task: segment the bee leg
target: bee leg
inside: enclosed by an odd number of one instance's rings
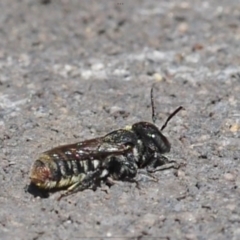
[[[117,180],[114,180],[113,178],[109,176],[109,177],[106,178],[106,184],[110,186],[112,186],[116,184],[117,184],[121,183]]]
[[[65,193],[61,194],[59,198],[57,199],[58,201],[62,199],[60,198],[64,198],[63,197],[71,195],[79,191],[82,191],[88,188],[96,188],[96,183],[95,185],[96,179],[96,178],[100,176],[101,172],[100,170],[97,170],[93,172],[86,175],[84,179],[75,183],[69,187]]]
[[[165,156],[158,154],[157,155],[153,157],[153,158],[149,164],[146,168],[147,172],[152,173],[157,172],[155,171],[160,171],[172,168],[178,169],[179,167],[179,165],[175,162],[177,161],[169,161]]]
[[[143,176],[146,177],[155,182],[158,182],[158,178],[152,174],[151,173],[149,170],[145,169],[139,169],[138,172],[138,176]],[[142,181],[144,179],[139,177],[138,177],[138,181]]]
[[[82,185],[82,183],[84,182],[80,181],[78,182],[77,182],[69,187],[66,191],[66,193],[65,191],[62,195],[61,193],[60,197],[56,200],[59,201],[64,197],[71,195],[76,192],[78,191],[82,191],[88,187]]]
[[[134,156],[130,155],[127,156],[121,155],[117,156],[111,156],[109,157],[107,165],[105,166],[108,170],[109,172],[109,176],[108,176],[105,181],[109,186],[120,183],[119,180],[122,181],[127,181],[136,183],[138,188],[138,182],[135,178],[137,174],[138,168],[138,167],[134,158]]]
[[[118,156],[116,157],[114,156],[113,155],[108,163],[107,169],[108,167],[110,177],[115,180],[122,180],[133,179],[137,174],[137,165],[135,161],[131,160],[130,160],[125,156]]]
[[[116,184],[119,184],[123,183],[119,180],[116,180],[111,177],[108,177],[106,180],[106,184],[110,186],[110,187]],[[121,179],[121,180],[133,183],[135,183],[137,188],[140,189],[140,187],[139,180],[135,178],[131,178],[127,177],[123,179]],[[102,190],[107,192],[108,194],[108,189],[104,189],[106,188],[102,189]]]

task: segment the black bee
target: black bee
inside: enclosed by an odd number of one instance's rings
[[[183,108],[180,105],[167,119],[165,123],[160,130],[154,124],[156,120],[155,110],[153,98],[153,87],[151,91],[152,117],[153,123],[145,122],[139,122],[121,129],[113,131],[104,136],[68,145],[61,146],[52,149],[41,154],[39,158],[34,162],[30,172],[31,183],[42,189],[48,190],[55,189],[67,188],[66,192],[63,196],[89,188],[95,188],[97,184],[102,181],[121,180],[130,180],[135,178],[139,169],[145,168],[148,173],[157,171],[165,164],[172,162],[162,155],[170,151],[171,146],[167,138],[162,134],[162,130],[166,127],[169,120],[178,112]]]

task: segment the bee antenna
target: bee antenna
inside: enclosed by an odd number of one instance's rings
[[[176,115],[180,110],[185,109],[181,106],[179,107],[175,110],[175,111],[171,113],[167,119],[164,124],[161,128],[161,131],[166,127],[168,122],[170,121],[172,117]]]
[[[152,113],[152,120],[154,124],[156,121],[155,107],[154,103],[153,94],[153,85],[151,88],[151,99]]]

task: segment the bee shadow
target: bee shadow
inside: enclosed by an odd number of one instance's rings
[[[25,187],[25,192],[27,192],[34,196],[34,197],[47,198],[49,197],[49,191],[47,191],[40,189],[36,186],[34,184],[30,184]]]
[[[31,183],[25,187],[25,192],[29,193],[35,197],[39,197],[44,199],[45,198],[49,198],[50,194],[53,193],[60,191],[58,190],[60,189],[47,190],[41,189],[39,188],[35,185]],[[63,190],[62,188],[61,190]]]

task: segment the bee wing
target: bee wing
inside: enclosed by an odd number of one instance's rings
[[[137,138],[135,134],[131,131],[123,129],[119,129],[109,133],[103,137],[92,139],[78,143],[77,142],[79,152],[83,152],[86,154],[91,154],[95,155],[96,154],[101,155],[118,154],[122,154],[130,150],[135,146],[137,142]]]
[[[114,154],[123,154],[131,150],[134,145],[135,140],[132,135],[130,131],[120,129],[110,133],[103,137],[96,138],[80,142],[74,144],[59,146],[44,153],[51,155],[57,154],[65,158],[65,156],[70,155],[74,156],[80,160],[85,160],[94,158],[97,159],[101,159],[109,155]]]
[[[101,144],[99,147],[98,151],[103,152],[123,153],[132,149],[137,143],[137,138],[135,134],[131,131],[124,129],[121,129],[114,131],[104,136]]]
[[[123,153],[131,148],[127,145],[120,142],[110,141],[108,140],[111,140],[105,137],[100,137],[102,138],[98,138],[92,139],[78,143],[77,142],[78,147],[77,148],[77,152],[81,154],[95,156],[95,155],[100,156],[98,155],[105,156],[111,154],[118,154]]]

